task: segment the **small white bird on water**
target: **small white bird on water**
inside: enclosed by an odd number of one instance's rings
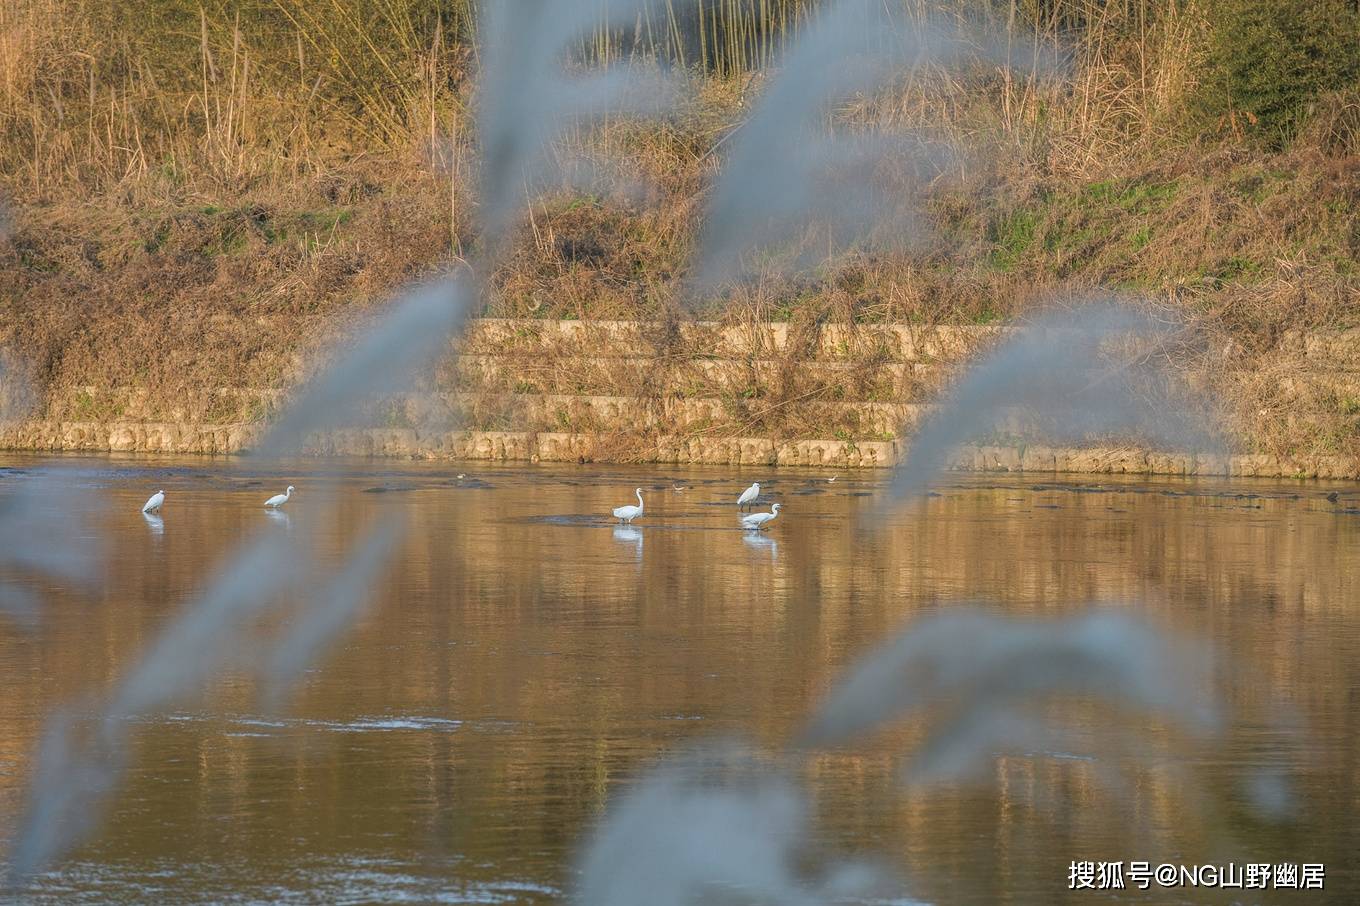
[[[743,492],[738,499],[739,508],[743,507],[749,503],[755,502],[758,498],[760,494],[760,487],[759,483],[754,483]]]
[[[269,508],[275,508],[280,507],[288,502],[295,490],[294,486],[288,486],[285,493],[273,496],[266,501],[264,505]]]
[[[159,512],[165,500],[165,494],[163,490],[159,490],[147,500],[141,511],[144,513],[155,513]]]
[[[741,519],[744,528],[751,530],[763,530],[768,523],[776,518],[782,504],[778,503],[774,503],[770,512],[766,513],[755,513],[744,516]]]
[[[613,509],[613,515],[624,523],[629,524],[636,518],[643,515],[644,509],[641,488],[634,490],[638,500],[637,506],[629,505],[623,506]]]

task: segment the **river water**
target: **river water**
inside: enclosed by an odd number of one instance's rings
[[[797,729],[843,668],[923,614],[979,603],[1012,615],[1048,619],[1107,602],[1143,616],[1173,636],[1208,641],[1217,652],[1213,689],[1241,714],[1214,746],[1160,748],[1117,779],[1077,744],[996,756],[989,783],[903,788],[898,763],[920,729],[902,725],[811,760],[805,777],[816,804],[815,840],[832,850],[869,857],[899,875],[910,900],[941,903],[1156,902],[1355,902],[1360,896],[1360,604],[1360,487],[1311,483],[947,477],[921,507],[879,510],[886,474],[746,470],[318,462],[265,466],[242,461],[8,457],[0,460],[0,498],[46,474],[100,507],[77,528],[102,542],[101,579],[91,588],[26,575],[19,580],[45,597],[40,622],[29,628],[0,616],[0,804],[7,844],[22,811],[44,720],[59,706],[88,713],[242,543],[261,534],[307,539],[337,566],[356,531],[388,514],[405,516],[407,531],[368,608],[277,704],[264,703],[249,670],[234,661],[158,715],[137,721],[127,770],[90,837],[20,898],[25,902],[539,903],[561,901],[571,889],[576,852],[614,795],[664,752],[694,741],[735,735],[775,748]],[[1297,894],[1181,889],[1068,891],[1072,861],[1324,863],[1326,889]],[[1261,821],[1245,808],[1235,780],[1258,767],[1282,768],[1292,779],[1289,819]],[[762,537],[737,531],[735,497],[754,479],[786,507]],[[1084,702],[1057,703],[1076,735],[1101,733],[1111,718]],[[641,485],[648,509],[633,531],[611,526],[608,511],[629,501]],[[268,516],[260,503],[292,483],[299,491],[280,516]],[[169,498],[159,523],[138,513],[143,500],[162,487]],[[1161,733],[1145,714],[1116,718],[1133,733]],[[864,515],[879,519],[874,532],[856,531]]]

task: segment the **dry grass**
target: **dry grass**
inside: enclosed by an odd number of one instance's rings
[[[929,239],[906,252],[850,252],[811,274],[767,277],[711,300],[677,299],[723,138],[742,121],[763,84],[757,71],[809,7],[793,0],[722,0],[703,23],[646,22],[657,43],[692,67],[694,102],[660,128],[616,121],[570,148],[613,160],[647,192],[627,200],[563,193],[536,201],[494,279],[486,313],[546,318],[643,318],[657,322],[656,350],[674,356],[674,322],[698,313],[734,324],[780,319],[811,337],[821,323],[992,323],[1024,316],[1056,297],[1105,286],[1174,306],[1215,339],[1201,347],[1236,350],[1230,363],[1189,355],[1184,364],[1230,395],[1247,445],[1276,452],[1360,452],[1353,399],[1346,390],[1295,377],[1317,370],[1280,342],[1289,330],[1359,327],[1360,187],[1355,93],[1329,97],[1290,149],[1269,154],[1231,141],[1205,145],[1183,123],[1186,95],[1194,90],[1208,20],[1201,0],[909,1],[918,16],[931,6],[990,25],[1019,62],[1059,47],[1069,63],[1059,71],[977,65],[951,72],[924,70],[837,113],[847,123],[923,128],[975,152],[943,173],[927,195]],[[69,415],[80,388],[148,388],[147,412],[174,413],[203,388],[284,389],[304,372],[310,350],[410,279],[442,267],[474,245],[473,12],[452,3],[438,19],[421,0],[155,4],[175,21],[118,32],[115,0],[16,0],[0,6],[0,190],[8,199],[9,236],[0,239],[0,344],[17,353],[52,415]],[[809,380],[794,346],[701,430],[786,436],[867,431],[812,405],[919,393],[915,385],[874,386],[875,351],[860,349],[853,379]],[[649,378],[577,374],[579,389],[625,390],[660,403],[679,392],[722,398],[737,377],[714,383],[672,368]],[[502,425],[507,405],[495,387],[458,417]],[[637,48],[617,35],[594,36],[590,53],[605,59]],[[555,386],[571,384],[573,372],[541,359]],[[592,413],[577,410],[562,421],[587,428]]]

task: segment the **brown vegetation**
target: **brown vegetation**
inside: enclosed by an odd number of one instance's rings
[[[1234,47],[1233,16],[1259,16],[1257,0],[952,0],[948,12],[988,20],[1023,57],[1036,45],[1068,48],[1074,61],[1060,76],[977,66],[961,74],[924,72],[843,112],[847,118],[923,127],[972,151],[935,180],[927,199],[929,238],[905,252],[852,251],[812,274],[766,278],[711,300],[676,298],[723,138],[740,123],[762,84],[758,69],[809,5],[792,0],[726,1],[704,8],[719,21],[679,39],[696,99],[663,126],[616,122],[579,140],[648,187],[644,197],[619,199],[560,193],[535,202],[484,303],[487,314],[545,318],[669,318],[698,311],[729,321],[987,323],[1012,319],[1099,287],[1179,310],[1232,356],[1183,362],[1229,395],[1246,445],[1275,453],[1360,453],[1360,388],[1316,380],[1288,331],[1360,327],[1360,89],[1345,66],[1310,75],[1305,94],[1257,97],[1214,62]],[[465,3],[266,0],[156,1],[133,13],[113,0],[17,0],[0,7],[0,183],[9,231],[0,241],[0,344],[17,353],[55,418],[75,387],[147,388],[149,412],[169,412],[197,387],[286,388],[302,376],[310,349],[409,281],[458,261],[473,244],[475,16]],[[754,421],[772,435],[809,431],[807,410],[775,405]],[[1320,4],[1344,42],[1356,23],[1350,4]],[[592,53],[621,52],[601,35]],[[675,388],[643,388],[659,398]]]

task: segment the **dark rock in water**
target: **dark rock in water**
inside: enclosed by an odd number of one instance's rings
[[[854,497],[869,497],[873,496],[873,492],[864,491],[859,492],[851,492],[846,494],[845,496]]]
[[[1056,510],[1064,508],[1060,505],[1052,504],[1035,504],[1036,508]]]
[[[806,488],[789,493],[794,496],[802,496],[817,495],[826,493],[824,489],[816,488]]]
[[[511,523],[552,525],[561,526],[586,526],[613,525],[617,527],[621,525],[618,520],[594,514],[551,514],[540,516],[532,516],[509,520]]]

